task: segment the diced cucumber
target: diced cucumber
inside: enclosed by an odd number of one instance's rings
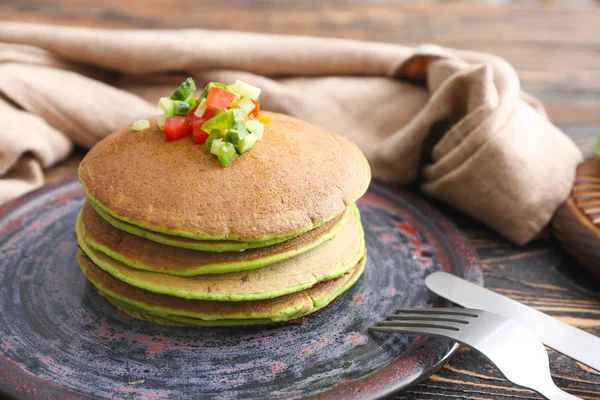
[[[164,131],[164,126],[167,116],[168,115],[163,114],[158,116],[157,115],[156,120],[158,125],[161,131]]]
[[[262,138],[264,131],[264,126],[260,121],[256,120],[252,119],[254,120],[249,120],[244,122],[244,125],[247,130],[251,132],[256,134],[258,138],[258,140],[262,139]]]
[[[211,149],[213,141],[219,139],[220,139],[220,131],[218,130],[212,130],[207,139],[204,148],[204,152],[207,153],[211,153]]]
[[[174,103],[174,115],[179,116],[186,116],[189,111],[190,111],[191,107],[189,103],[185,101],[175,100]]]
[[[158,105],[167,117],[169,116],[173,116],[175,112],[175,104],[173,100],[167,97],[161,97],[158,103]]]
[[[202,130],[208,133],[215,129],[222,131],[222,130],[226,130],[240,126],[243,122],[243,117],[240,109],[235,109],[233,110],[229,110],[220,114],[216,115],[212,118],[205,122],[202,126]]]
[[[178,87],[170,98],[172,100],[178,100],[185,101],[189,99],[195,91],[196,87],[195,83],[191,77],[189,77]]]
[[[255,104],[250,99],[246,97],[242,97],[240,101],[238,102],[237,107],[241,110],[243,115],[246,116],[255,108]]]
[[[235,148],[233,144],[226,142],[222,142],[217,151],[217,155],[219,163],[223,166],[227,166],[231,164],[238,156]]]
[[[250,133],[242,139],[236,147],[237,153],[242,154],[250,150],[259,139],[256,133]]]
[[[243,140],[249,133],[246,129],[241,126],[237,128],[233,128],[227,131],[227,132],[223,139],[224,142],[232,143],[236,148],[236,150],[242,139]]]
[[[206,110],[207,108],[205,104],[205,99],[202,99],[195,111],[194,114],[196,117],[201,118]]]
[[[162,97],[159,101],[158,105],[163,111],[167,117],[176,116],[174,115],[181,116],[186,116],[190,109],[191,109],[191,105],[187,101],[175,100],[166,97]]]
[[[233,116],[233,127],[231,128],[239,128],[239,127],[243,128],[244,117],[240,109],[232,109],[234,110],[229,110],[232,112]]]
[[[142,131],[149,128],[151,126],[150,125],[149,121],[145,119],[141,119],[133,123],[131,129],[135,131]]]
[[[252,100],[257,100],[261,93],[261,89],[251,85],[237,79],[234,84],[227,86],[227,90],[237,93],[242,96],[250,98]]]
[[[185,100],[185,101],[189,106],[190,109],[194,107],[197,103],[198,102],[198,98],[194,98],[190,97],[189,99]]]
[[[211,144],[210,154],[218,155],[218,151],[223,142],[223,139],[219,139],[221,138],[217,139],[214,139]]]

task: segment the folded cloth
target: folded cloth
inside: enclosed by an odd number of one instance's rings
[[[396,45],[331,39],[201,30],[107,30],[14,23],[0,23],[0,160],[0,204],[44,183],[42,170],[68,156],[73,142],[88,148],[114,130],[141,118],[157,114],[156,101],[161,96],[168,95],[185,76],[193,76],[199,84],[240,79],[262,88],[261,108],[290,114],[329,129],[355,141],[369,159],[375,178],[405,184],[417,182],[425,193],[443,201],[488,225],[517,244],[527,244],[548,222],[557,207],[567,198],[581,154],[572,141],[547,120],[543,107],[534,98],[522,92],[514,69],[502,59],[489,55],[430,46],[415,49]]]

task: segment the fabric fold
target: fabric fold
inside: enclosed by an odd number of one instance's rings
[[[332,39],[202,30],[107,30],[0,22],[0,92],[5,100],[0,103],[0,203],[43,184],[42,170],[67,157],[73,142],[88,148],[117,128],[157,113],[156,99],[169,93],[185,76],[193,76],[199,86],[208,82],[241,79],[262,88],[261,108],[293,115],[350,138],[363,150],[377,179],[405,184],[418,182],[424,192],[483,222],[517,244],[526,244],[547,224],[555,209],[567,198],[581,154],[572,141],[548,121],[541,103],[521,90],[517,74],[509,64],[496,56],[426,45],[415,49],[397,45]]]

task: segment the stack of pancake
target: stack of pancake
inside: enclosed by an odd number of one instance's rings
[[[100,294],[130,316],[166,325],[189,326],[246,325],[277,323],[303,317],[327,306],[356,282],[364,270],[366,252],[359,214],[355,202],[366,190],[370,180],[370,168],[360,150],[348,140],[299,120],[275,113],[267,113],[272,119],[265,127],[263,139],[228,167],[223,167],[189,137],[167,142],[153,119],[149,129],[137,133],[128,126],[112,134],[96,145],[81,162],[78,175],[88,197],[77,220],[76,231],[79,246],[78,259],[81,269]]]

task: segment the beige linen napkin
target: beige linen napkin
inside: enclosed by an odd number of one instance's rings
[[[505,61],[489,55],[427,46],[415,49],[396,45],[316,38],[198,30],[150,31],[115,31],[0,22],[0,154],[0,204],[43,184],[42,170],[68,156],[73,142],[88,148],[115,129],[158,112],[155,106],[158,97],[170,94],[176,84],[191,74],[200,86],[211,80],[230,82],[239,78],[262,88],[261,108],[290,114],[322,126],[356,141],[370,161],[375,178],[406,184],[418,181],[423,191],[480,220],[514,242],[524,244],[531,240],[548,222],[556,208],[567,198],[581,154],[571,141],[547,120],[542,105],[521,91],[515,71]]]

